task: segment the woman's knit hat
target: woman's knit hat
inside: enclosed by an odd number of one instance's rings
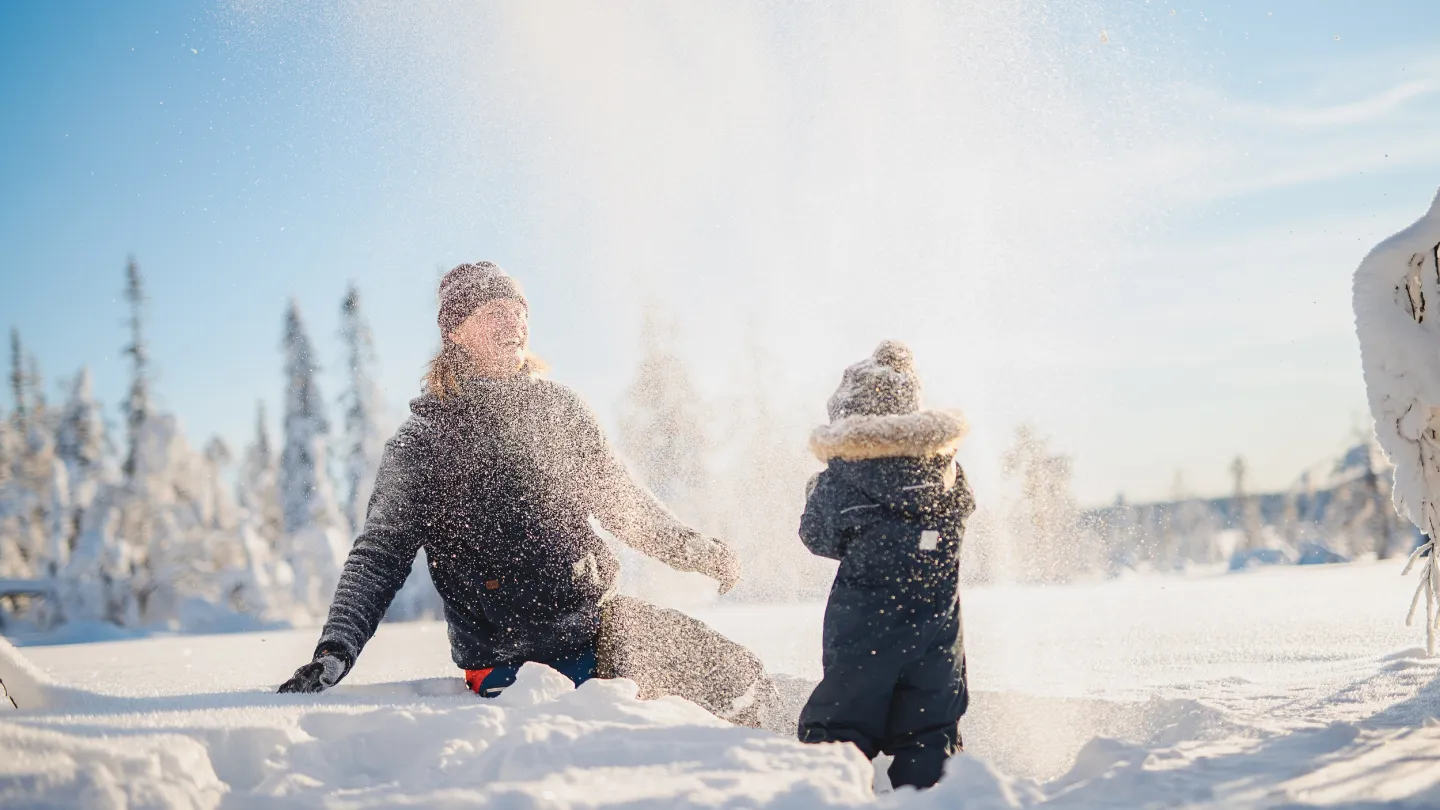
[[[884,416],[916,413],[920,407],[921,385],[910,350],[901,342],[888,340],[881,343],[871,356],[847,368],[844,372],[840,386],[828,402],[828,414],[832,423],[851,416]]]
[[[519,282],[507,275],[496,263],[486,261],[458,265],[446,273],[441,280],[439,288],[440,308],[437,320],[442,335],[448,335],[484,303],[497,299],[510,299],[518,301],[528,309],[528,305]]]

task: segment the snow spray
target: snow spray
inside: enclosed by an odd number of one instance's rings
[[[299,100],[321,125],[365,111],[365,132],[329,131],[335,147],[374,148],[395,187],[397,222],[423,205],[440,246],[469,245],[463,259],[494,257],[527,284],[535,345],[612,426],[642,358],[647,308],[678,327],[663,340],[697,390],[705,474],[683,496],[666,493],[681,516],[738,548],[746,574],[733,598],[767,602],[822,599],[834,568],[808,555],[795,535],[807,480],[818,468],[806,444],[844,367],[886,337],[909,343],[925,376],[927,405],[964,409],[976,428],[962,456],[983,514],[1001,485],[1000,457],[1014,427],[1044,402],[1074,401],[1076,381],[1057,367],[1089,325],[1082,303],[1128,224],[1117,212],[1139,210],[1170,177],[1165,160],[1143,160],[1171,136],[1155,87],[1177,78],[1126,43],[1134,12],[1102,9],[1098,3],[979,2],[888,5],[751,3],[604,5],[410,3],[393,0],[291,4],[273,0],[236,0],[228,5],[236,47],[257,71],[298,71],[313,78],[313,97]],[[715,591],[698,579],[658,572],[642,588],[674,575],[669,591]],[[564,332],[578,348],[565,357],[546,350],[547,336]],[[584,301],[563,323],[546,303]],[[1043,729],[1017,730],[1039,741]]]

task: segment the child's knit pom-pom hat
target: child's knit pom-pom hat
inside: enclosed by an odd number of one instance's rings
[[[896,456],[923,457],[933,455],[953,454],[968,431],[968,423],[958,410],[922,410],[921,383],[911,350],[902,342],[887,340],[880,343],[871,356],[845,369],[840,386],[828,402],[827,409],[830,422],[815,429],[811,437],[811,449],[821,461],[834,459],[859,460]]]
[[[827,408],[829,418],[833,422],[852,416],[888,416],[914,413],[920,409],[921,382],[915,368],[913,354],[906,345],[898,341],[888,340],[881,342],[870,357],[850,366],[845,370],[840,386],[830,399]]]

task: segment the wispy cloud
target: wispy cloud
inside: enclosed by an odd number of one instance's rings
[[[1205,206],[1258,194],[1342,181],[1375,172],[1440,168],[1440,62],[1427,54],[1412,54],[1312,65],[1308,72],[1294,65],[1286,72],[1286,90],[1277,97],[1241,94],[1209,85],[1192,84],[1176,90],[1176,114],[1194,123],[1172,143],[1155,147],[1183,158],[1163,162],[1177,173],[1166,178],[1169,201],[1182,206]]]
[[[1277,105],[1239,104],[1237,108],[1281,126],[1324,130],[1355,125],[1375,125],[1399,115],[1425,111],[1420,101],[1440,95],[1440,80],[1427,78],[1405,81],[1391,87],[1383,88],[1364,98],[1332,105]]]

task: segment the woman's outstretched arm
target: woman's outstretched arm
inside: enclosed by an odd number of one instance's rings
[[[386,446],[368,508],[363,531],[358,536],[346,560],[312,663],[297,671],[295,677],[281,686],[281,691],[316,692],[334,685],[348,672],[411,571],[411,567],[425,536],[425,520],[433,492],[428,471],[431,464],[428,424],[422,417],[411,416]]]
[[[700,573],[720,581],[722,594],[731,589],[740,578],[739,563],[733,551],[721,541],[706,536],[683,523],[645,487],[633,479],[606,438],[592,412],[580,398],[572,395],[574,440],[585,463],[584,486],[592,487],[589,498],[595,517],[608,530],[628,545],[678,570]]]

